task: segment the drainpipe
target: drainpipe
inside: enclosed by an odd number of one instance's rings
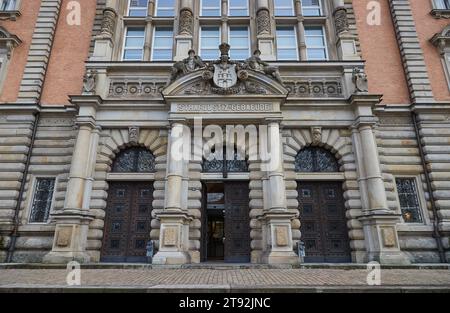
[[[23,199],[24,192],[25,186],[27,180],[32,153],[36,136],[37,128],[39,121],[40,115],[39,111],[34,114],[34,122],[32,132],[30,147],[27,156],[25,167],[21,181],[18,197],[14,213],[13,224],[13,228],[10,235],[10,242],[6,258],[6,263],[11,263],[15,249],[16,245],[17,238],[19,237],[18,231],[20,223],[20,209]]]
[[[427,187],[429,196],[434,218],[433,221],[433,236],[436,241],[439,253],[441,263],[448,263],[444,248],[442,242],[442,236],[439,230],[439,218],[434,195],[433,192],[430,175],[427,166],[423,146],[420,135],[419,128],[417,121],[417,114],[414,112],[412,112],[412,117],[416,135],[418,142],[418,146],[423,168]]]

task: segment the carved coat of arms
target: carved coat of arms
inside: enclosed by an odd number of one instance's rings
[[[238,79],[237,77],[236,68],[236,64],[222,63],[218,64],[214,64],[214,73],[213,80],[216,86],[220,87],[221,88],[230,88],[237,84]]]

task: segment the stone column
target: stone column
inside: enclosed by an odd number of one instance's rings
[[[153,264],[185,264],[191,262],[189,253],[189,224],[192,219],[188,214],[188,193],[186,181],[187,168],[189,161],[186,157],[186,152],[190,150],[190,133],[185,125],[182,122],[176,121],[172,124],[169,137],[168,162],[168,167],[166,180],[165,201],[165,209],[156,215],[160,222],[160,247],[158,252],[153,259]]]
[[[178,33],[175,37],[176,45],[176,50],[175,61],[179,61],[187,57],[189,51],[193,46],[194,19],[193,8],[193,0],[181,0],[181,7],[179,15],[178,26]]]
[[[276,61],[276,54],[274,41],[275,39],[272,32],[271,14],[270,13],[268,0],[257,0],[257,11],[256,15],[257,33],[257,42],[258,48],[261,52],[261,59],[268,61]]]
[[[301,0],[296,0],[295,2],[295,6],[296,14],[298,21],[298,42],[300,54],[300,60],[307,60],[307,48],[305,40],[305,36],[304,19],[302,11],[302,4]]]
[[[116,9],[117,4],[113,1],[108,1],[106,9],[104,9],[103,13],[103,17],[102,21],[100,34],[95,37],[94,51],[90,59],[92,61],[111,61],[113,56],[114,40],[115,30],[116,32],[117,17],[118,17]]]
[[[344,0],[333,0],[334,9],[333,14],[337,40],[336,41],[338,56],[340,60],[359,60],[360,58],[357,52],[356,45],[356,36],[349,32],[349,26],[347,14],[347,10],[345,7]]]
[[[282,146],[279,121],[269,121],[267,134],[270,151],[270,159],[268,162],[266,156],[263,156],[263,170],[266,176],[263,180],[263,194],[264,208],[263,213],[260,219],[262,226],[263,250],[261,262],[271,264],[293,264],[298,263],[299,259],[293,250],[293,246],[291,220],[296,217],[295,214],[288,212],[286,202],[286,190],[284,178]]]
[[[46,263],[66,263],[73,260],[83,263],[90,262],[90,257],[86,251],[87,236],[90,222],[95,216],[89,212],[89,205],[92,188],[92,183],[99,135],[95,120],[97,108],[101,100],[98,96],[81,96],[78,98],[72,98],[72,103],[79,106],[79,113],[76,123],[79,129],[74,149],[66,195],[65,205],[63,210],[52,214],[52,220],[56,222],[56,227],[52,251],[45,256],[43,261]]]
[[[377,121],[372,111],[372,107],[380,102],[381,96],[377,95],[363,94],[354,94],[351,98],[351,103],[354,109],[356,121],[352,127],[353,133],[353,141],[357,163],[357,168],[359,184],[361,194],[363,213],[359,219],[363,225],[367,252],[368,256],[368,261],[377,261],[383,264],[410,264],[409,260],[400,249],[397,231],[396,224],[400,222],[400,215],[390,210],[388,206],[384,182],[380,165],[377,146],[373,128]]]
[[[221,40],[222,44],[223,42],[228,43],[229,40],[228,35],[228,20],[226,16],[227,16],[228,6],[228,0],[222,0],[221,3],[221,10],[222,15],[221,20],[222,20],[221,31]]]

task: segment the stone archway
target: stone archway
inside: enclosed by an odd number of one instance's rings
[[[87,251],[91,257],[91,262],[99,262],[105,223],[105,211],[107,203],[109,184],[107,178],[112,169],[113,160],[120,151],[127,147],[139,145],[146,148],[151,151],[155,157],[155,165],[153,201],[153,205],[150,238],[155,241],[155,248],[159,247],[159,231],[160,225],[158,220],[154,218],[156,213],[164,209],[164,195],[166,168],[167,134],[166,130],[146,129],[141,129],[135,138],[128,129],[111,129],[102,131],[100,139],[95,168],[95,174],[90,204],[90,210],[95,216],[94,220],[90,223],[89,228],[87,247]]]
[[[353,262],[363,262],[366,258],[366,251],[362,223],[356,219],[362,214],[362,207],[356,169],[356,160],[353,152],[351,134],[343,130],[335,129],[327,129],[313,128],[311,129],[289,129],[284,131],[284,163],[286,178],[286,183],[288,202],[288,208],[293,209],[298,211],[297,175],[295,171],[295,158],[299,151],[308,146],[320,146],[332,152],[338,161],[339,166],[339,170],[343,173],[344,179],[342,187],[345,204],[348,232],[348,236],[350,240],[351,255]],[[301,237],[300,229],[301,219],[296,219],[292,223],[294,241],[298,242]]]

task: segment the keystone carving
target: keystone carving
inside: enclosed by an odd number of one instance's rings
[[[354,68],[353,71],[353,82],[355,86],[356,90],[356,93],[364,93],[368,92],[368,81],[367,76],[362,69],[358,68]]]
[[[91,94],[95,93],[96,85],[97,72],[96,70],[88,69],[86,73],[83,80],[83,93],[86,94]]]

